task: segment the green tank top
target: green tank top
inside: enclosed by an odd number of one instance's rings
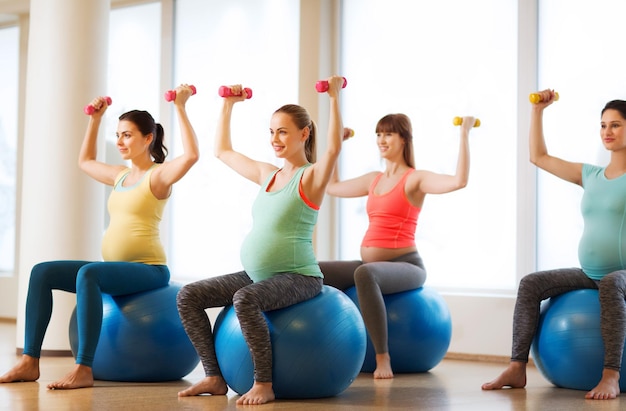
[[[314,227],[317,220],[318,210],[305,203],[300,194],[300,183],[304,171],[310,164],[299,169],[285,187],[278,191],[268,192],[267,187],[273,180],[278,170],[271,174],[261,187],[252,207],[252,229],[243,242],[240,253],[241,262],[247,274],[255,283],[281,273],[293,273],[317,277],[323,277],[314,253],[312,241]]]
[[[582,171],[582,180],[584,191],[581,203],[581,210],[584,221],[584,227],[578,250],[579,261],[582,269],[591,279],[598,280],[611,272],[626,269],[626,174],[610,180],[605,177],[605,168],[591,165],[584,164]]]

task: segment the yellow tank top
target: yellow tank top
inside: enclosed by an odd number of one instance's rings
[[[154,167],[145,173],[141,180],[131,187],[123,187],[122,184],[125,178],[129,175],[130,169],[123,170],[116,178],[113,190],[108,200],[108,210],[110,217],[110,222],[102,241],[102,256],[105,261],[113,261],[136,262],[155,265],[166,265],[166,256],[160,238],[159,226],[167,199],[159,200],[153,194],[150,188],[150,177]]]

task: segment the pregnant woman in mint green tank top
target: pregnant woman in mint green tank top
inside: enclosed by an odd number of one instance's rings
[[[620,393],[619,378],[626,332],[626,260],[626,234],[624,230],[624,222],[626,215],[626,101],[614,100],[607,103],[601,113],[601,123],[600,135],[605,148],[610,151],[610,161],[606,167],[601,167],[566,161],[548,154],[543,134],[543,110],[555,101],[556,95],[551,89],[540,93],[540,102],[532,105],[530,131],[530,161],[538,167],[568,182],[582,186],[584,192],[581,205],[584,227],[578,250],[580,268],[568,268],[538,272],[527,275],[520,282],[514,313],[512,357],[508,367],[493,381],[483,384],[482,388],[486,390],[500,389],[504,387],[521,388],[526,385],[526,370],[531,344],[535,334],[542,300],[578,289],[598,289],[601,308],[602,337],[605,349],[603,370],[601,378],[597,385],[586,394],[584,398],[598,400],[615,399]]]
[[[254,383],[251,389],[237,400],[237,404],[247,405],[267,403],[275,399],[272,383],[272,352],[268,326],[262,312],[286,307],[315,297],[322,289],[322,275],[312,249],[312,236],[319,209],[341,148],[343,129],[339,108],[339,95],[344,78],[335,76],[328,79],[330,104],[329,125],[326,148],[320,159],[315,159],[317,127],[303,107],[291,104],[279,108],[271,117],[269,141],[276,156],[284,161],[282,167],[250,158],[232,148],[230,133],[231,114],[234,105],[245,100],[248,93],[239,85],[231,86],[232,96],[225,98],[218,121],[215,145],[215,155],[240,175],[259,185],[260,189],[252,209],[253,225],[241,248],[241,260],[244,271],[201,280],[184,286],[178,294],[178,308],[184,326],[202,361],[206,377],[189,388],[180,392],[178,396],[190,396],[204,394],[223,395],[227,393],[227,386],[217,362],[213,341],[213,335],[205,310],[210,307],[217,307],[233,304],[243,333],[250,349],[254,368]]]

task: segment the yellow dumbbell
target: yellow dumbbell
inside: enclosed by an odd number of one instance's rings
[[[542,101],[541,95],[538,93],[532,93],[529,95],[529,99],[531,103],[536,104]],[[557,101],[559,100],[559,94],[557,91],[555,94],[554,100]]]
[[[463,118],[458,116],[453,118],[453,125],[455,126],[459,126],[462,124],[463,120]],[[481,123],[479,119],[475,119],[475,123],[474,123],[473,127],[478,127],[482,124]]]

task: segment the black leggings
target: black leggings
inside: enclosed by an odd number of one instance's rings
[[[280,274],[254,284],[244,271],[236,273],[205,279],[183,286],[177,297],[178,310],[184,327],[202,362],[206,376],[221,376],[221,372],[216,358],[213,335],[210,322],[205,311],[207,308],[233,305],[245,339],[250,350],[254,368],[255,380],[261,382],[272,382],[272,353],[269,329],[262,312],[283,308],[315,297],[322,290],[322,278],[296,274]]]
[[[388,352],[387,318],[383,295],[397,293],[422,287],[426,278],[426,272],[421,258],[417,252],[413,252],[388,261],[365,263],[361,261],[328,261],[319,263],[321,270],[324,275],[324,284],[343,290],[356,285],[357,294],[361,313],[376,353],[380,354]]]
[[[529,274],[522,279],[519,286],[513,321],[513,328],[512,361],[528,362],[530,348],[538,326],[541,301],[571,291],[581,289],[598,289],[601,309],[601,331],[605,349],[604,368],[620,371],[622,356],[626,334],[626,270],[616,271],[607,275],[599,281],[591,280],[580,268],[570,268],[545,271]]]

